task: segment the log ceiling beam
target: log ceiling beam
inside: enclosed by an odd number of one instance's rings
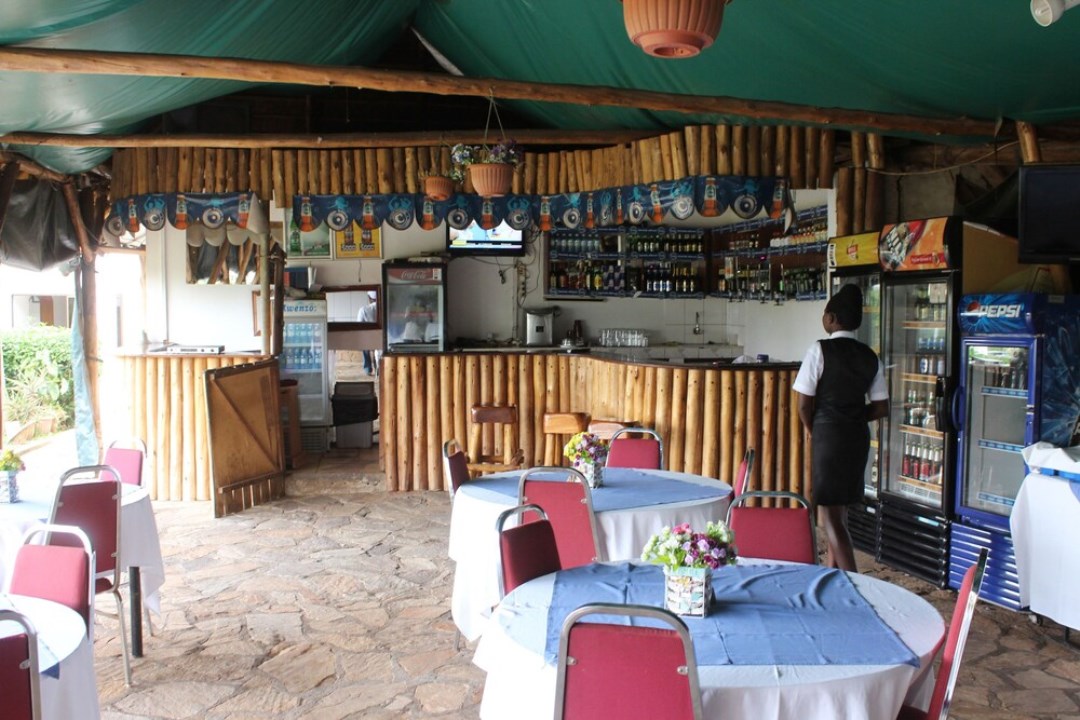
[[[478,129],[431,132],[311,134],[262,134],[240,135],[202,134],[159,134],[85,135],[16,132],[0,135],[0,142],[12,145],[37,146],[130,148],[151,147],[276,148],[282,149],[295,148],[322,149],[441,146],[459,143],[480,143],[484,141],[484,132]],[[531,148],[536,146],[607,145],[628,143],[657,134],[656,130],[580,130],[514,129],[512,135],[517,143]]]
[[[246,59],[12,47],[0,48],[0,70],[20,72],[191,78],[317,86],[342,86],[389,92],[410,92],[589,105],[597,105],[694,114],[712,114],[763,121],[775,121],[864,129],[888,134],[911,133],[934,136],[998,137],[997,122],[960,117],[938,118],[834,108],[823,108],[770,101],[758,101],[735,98],[686,95],[611,87],[513,81],[494,78],[471,78],[411,71],[382,70],[345,66],[322,66]]]
[[[20,174],[24,173],[27,175],[44,179],[60,183],[65,183],[70,181],[69,176],[49,169],[42,166],[29,159],[15,153],[0,151],[0,163],[18,162]]]

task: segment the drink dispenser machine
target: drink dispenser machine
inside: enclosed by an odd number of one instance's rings
[[[553,323],[557,310],[556,307],[525,309],[526,323],[526,336],[525,341],[527,346],[537,347],[553,345]]]

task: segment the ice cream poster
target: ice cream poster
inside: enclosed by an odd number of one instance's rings
[[[885,226],[882,231],[879,244],[880,260],[882,268],[888,271],[906,271],[948,269],[949,265],[945,242],[945,235],[948,218],[933,218],[935,219],[908,221]]]

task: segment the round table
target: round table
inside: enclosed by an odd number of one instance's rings
[[[88,641],[85,624],[78,613],[55,602],[13,594],[0,594],[0,609],[13,609],[30,619],[38,634],[42,720],[97,720],[100,716],[92,649]],[[23,631],[16,623],[0,622],[0,637]],[[57,661],[59,665],[58,677],[55,669]]]
[[[662,527],[687,522],[702,528],[707,521],[723,520],[730,500],[731,486],[712,478],[672,471],[606,468],[604,472],[604,486],[592,491],[593,506],[596,511],[600,551],[604,560],[638,559],[647,540]],[[499,556],[496,519],[502,511],[517,504],[517,481],[520,471],[491,474],[465,484],[454,495],[448,549],[449,556],[456,564],[452,597],[452,615],[458,630],[471,642],[480,636],[493,608],[500,599],[498,585]]]
[[[906,647],[907,663],[891,657],[878,663],[865,662],[865,657],[877,657],[877,646],[871,643],[858,658],[834,659],[813,664],[712,664],[695,638],[705,719],[752,720],[763,717],[791,720],[827,720],[848,717],[894,720],[902,703],[926,707],[933,684],[930,665],[946,628],[940,615],[927,601],[900,587],[868,576],[849,573],[852,587],[880,620],[895,649],[897,637]],[[588,568],[613,569],[629,564],[611,563],[545,575],[517,588],[498,606],[479,643],[473,662],[487,672],[480,718],[549,718],[553,716],[557,669],[552,655],[545,657],[544,646],[557,577],[573,575],[568,582],[595,585]],[[817,566],[754,564],[763,572],[800,572],[808,589],[774,598],[780,606],[813,593],[827,573],[842,572]],[[792,635],[790,611],[774,612],[746,626],[775,640],[756,643],[751,649],[780,645],[784,635]],[[724,633],[723,648],[730,646],[728,636],[740,620],[726,616],[722,595],[709,617],[717,616],[716,634]],[[823,644],[834,652],[845,643]],[[561,614],[551,621],[558,628]],[[642,568],[628,565],[634,573]],[[840,613],[841,624],[849,621]]]

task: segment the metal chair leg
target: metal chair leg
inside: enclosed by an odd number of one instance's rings
[[[125,680],[127,686],[130,687],[132,683],[130,661],[130,656],[128,644],[127,633],[124,616],[123,600],[118,588],[114,587],[112,591],[117,607],[118,618],[123,657]]]

